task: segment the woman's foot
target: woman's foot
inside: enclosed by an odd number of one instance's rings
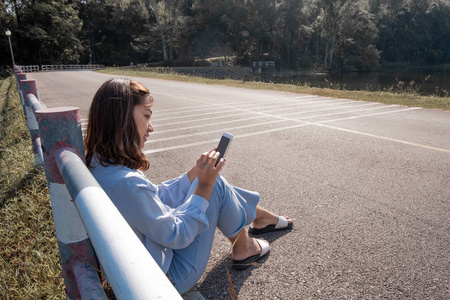
[[[288,229],[292,228],[292,219],[287,216],[279,216],[257,205],[256,213],[256,217],[253,222],[253,226],[250,230],[250,233],[254,234],[255,231],[263,233],[259,231],[266,231],[264,232],[275,230],[279,230]]]
[[[288,218],[290,217],[279,216],[276,224],[271,224],[264,227],[260,228],[251,227],[248,232],[253,235],[263,234],[264,233],[274,231],[282,231],[291,229],[293,225],[292,220]]]
[[[279,220],[279,216],[275,215],[273,215],[275,216],[270,218],[258,219],[258,218],[253,221],[253,228],[258,229],[262,229],[268,226],[272,225],[276,226],[278,224]],[[292,220],[291,218],[287,216],[283,216],[286,220],[288,224],[292,224]],[[291,225],[286,225],[291,227],[293,226]]]
[[[270,252],[270,246],[268,242],[264,240],[260,239],[253,239],[258,243],[260,250],[257,254],[252,255],[240,260],[236,259],[232,259],[232,267],[237,270],[242,270],[246,269],[265,256]]]
[[[243,239],[247,240],[244,242],[241,241],[240,243],[236,242],[233,247],[232,252],[232,259],[238,261],[244,260],[252,256],[256,255],[260,255],[262,252],[262,248],[257,239],[253,238],[247,236],[246,239],[243,235]],[[266,242],[268,245],[268,241],[263,241]]]

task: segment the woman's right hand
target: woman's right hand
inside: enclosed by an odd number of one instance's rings
[[[215,166],[217,160],[219,156],[219,152],[216,152],[217,148],[215,148],[210,151],[203,153],[196,163],[195,170],[196,176],[198,180],[198,184],[196,190],[193,192],[209,201],[215,182],[220,171],[225,163],[225,159],[222,160]]]

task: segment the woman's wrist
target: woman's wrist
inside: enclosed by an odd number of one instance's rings
[[[187,175],[191,183],[195,180],[196,176],[195,167],[193,167],[193,168],[186,172]]]
[[[194,194],[195,194],[202,197],[208,201],[209,201],[210,198],[214,187],[214,185],[204,184],[199,183],[196,188],[194,192]]]

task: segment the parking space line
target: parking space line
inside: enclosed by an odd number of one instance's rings
[[[216,103],[208,101],[197,100],[189,98],[165,94],[161,95],[169,96],[186,100],[199,102],[210,105],[215,107],[220,106],[227,106],[240,105],[245,106],[252,105],[265,102],[269,103],[273,103],[275,101],[297,101],[300,99],[323,98],[315,95],[304,95],[296,97],[282,98],[263,99],[244,101],[227,102],[227,104]],[[161,109],[155,112],[156,116],[165,115],[167,111],[168,114],[177,113],[184,110],[192,108],[192,106],[187,106],[189,107],[185,107],[166,109]],[[194,108],[199,108],[204,107],[204,105],[199,105]],[[328,99],[333,99],[332,97]]]
[[[143,151],[144,154],[149,154],[168,151],[171,150],[177,150],[191,147],[209,144],[214,144],[218,142],[218,137],[217,139],[201,141],[192,143],[189,143],[172,146],[167,147],[159,148]],[[283,131],[291,129],[300,128],[298,127],[308,126],[308,124],[297,124],[295,125],[278,128],[274,128],[262,131],[244,134],[233,136],[233,139],[239,139],[247,137],[270,133],[279,131]]]
[[[248,111],[254,113],[260,113],[260,110],[266,111],[270,108],[270,113],[272,116],[276,116],[274,113],[285,111],[291,111],[297,109],[306,109],[314,107],[328,106],[327,107],[339,105],[355,105],[350,103],[349,104],[340,102],[338,103],[327,103],[307,102],[315,105],[301,106],[306,103],[302,102],[303,103],[293,104],[283,106],[278,105],[275,107],[272,105],[264,106],[260,106],[256,109],[248,109],[240,107],[234,106],[222,106],[228,109],[226,112],[229,112],[229,110],[244,111]],[[215,106],[214,108],[208,108],[203,111],[214,110],[210,112],[204,112],[196,114],[193,114],[193,111],[183,111],[187,115],[180,117],[180,113],[178,112],[171,117],[164,118],[160,118],[160,116],[153,116],[153,123],[157,124],[158,122],[170,120],[178,120],[181,118],[188,118],[193,119],[193,118],[222,113],[225,111],[220,112],[220,107]],[[372,103],[370,104],[363,104],[366,105],[373,105]],[[287,106],[290,108],[285,108]],[[200,111],[199,109],[195,111]]]
[[[162,130],[159,130],[159,127],[155,127],[155,131],[151,133],[153,134],[151,135],[160,134],[164,134],[168,132],[169,132],[194,129],[198,128],[205,127],[205,124],[199,124],[201,125],[197,125],[186,127],[178,128]],[[241,119],[236,119],[238,120],[230,120],[219,122],[215,122],[214,125],[220,125],[232,123],[240,122],[244,121]],[[254,116],[256,117],[245,118],[244,120],[247,121],[264,118],[266,118],[266,116]]]
[[[339,118],[331,120],[327,120],[318,122],[305,122],[294,125],[276,128],[267,129],[259,131],[235,135],[233,139],[239,139],[244,138],[276,132],[289,130],[307,126],[319,126],[351,133],[398,143],[448,153],[450,153],[450,149],[446,149],[408,141],[362,132],[324,124],[326,123],[373,116],[403,112],[421,109],[420,107],[414,107],[412,108],[408,108],[369,114],[358,116],[354,116],[343,118]],[[167,147],[151,149],[144,151],[144,154],[149,154],[192,147],[197,146],[216,143],[217,139],[212,140],[208,140],[191,143],[186,143]],[[199,135],[216,132],[222,132],[223,130],[215,130],[211,132],[205,132],[193,134],[194,135]],[[387,107],[399,107],[394,105]]]
[[[158,139],[148,141],[147,143],[154,143],[163,141],[176,140],[185,137],[199,136],[216,132],[229,131],[273,124],[288,121],[298,122],[298,124],[283,127],[267,129],[243,134],[235,135],[233,139],[238,139],[298,128],[306,126],[317,126],[402,144],[446,153],[450,153],[450,149],[442,148],[388,137],[330,125],[328,123],[402,112],[420,109],[420,107],[416,107],[386,111],[376,113],[362,114],[347,117],[330,119],[321,121],[307,121],[307,119],[327,117],[345,114],[350,114],[387,108],[400,107],[396,105],[385,105],[378,103],[366,103],[359,105],[348,99],[337,99],[324,97],[304,95],[297,97],[256,100],[248,102],[238,102],[223,104],[217,104],[196,99],[167,95],[204,104],[193,107],[160,110],[155,119],[156,123],[160,121],[171,120],[175,118],[170,118],[157,119],[160,117],[179,114],[181,112],[206,112],[196,115],[190,115],[191,119],[187,121],[172,122],[165,124],[159,124],[158,127],[183,124],[202,121],[210,121],[230,117],[230,114],[192,120],[192,117],[213,115],[215,112],[208,113],[207,111],[219,107],[225,107],[235,110],[231,116],[257,115],[251,117],[233,120],[229,120],[213,123],[217,125],[222,125],[264,118],[276,118],[277,120],[244,125],[220,129],[170,137],[162,137]],[[216,143],[218,139],[214,139],[147,150],[142,152],[149,154],[203,145]],[[342,111],[318,115],[309,115],[302,117],[292,117],[296,115],[303,115],[326,110],[341,110],[347,108],[370,106],[379,105],[381,106],[347,111]],[[156,131],[153,135],[205,127],[205,123],[186,127]],[[83,130],[87,124],[87,119],[80,119]],[[263,109],[272,107],[271,113],[267,113]],[[256,104],[261,104],[251,109],[245,108]],[[306,111],[296,112],[291,112],[296,109],[303,109]],[[287,114],[278,114],[287,110],[292,111]],[[324,107],[320,109],[309,110],[307,108]],[[273,101],[278,101],[274,107]],[[179,115],[174,117],[179,120]]]
[[[353,130],[343,128],[334,126],[317,123],[313,125],[329,128],[330,129],[342,131],[354,134],[361,135],[373,138],[389,141],[403,144],[411,146],[423,148],[447,153],[450,153],[450,149],[441,148],[423,144],[411,142],[404,140],[391,138],[374,134]]]
[[[339,104],[339,106],[338,107],[334,107],[334,104],[331,108],[329,105],[324,108],[313,110],[309,110],[298,112],[292,112],[283,114],[279,114],[279,116],[283,116],[284,117],[292,115],[300,114],[304,114],[316,112],[331,110],[346,109],[350,107],[351,108],[356,107],[371,106],[378,105],[378,103],[366,103],[362,104]],[[313,107],[306,107],[309,108],[315,108]]]
[[[238,116],[254,114],[251,112],[243,112],[241,113],[235,113],[228,115],[223,115],[223,114],[219,116],[213,117],[204,118],[196,119],[195,120],[191,119],[186,121],[170,122],[162,124],[158,124],[158,122],[157,121],[153,122],[155,126],[156,127],[176,125],[190,123],[201,121],[208,121],[215,120],[223,118],[227,118],[231,116]],[[243,119],[239,120],[242,121],[242,120]]]
[[[302,120],[314,118],[329,117],[329,116],[340,115],[344,114],[355,113],[359,112],[376,110],[397,107],[396,105],[392,105],[386,106],[382,105],[384,106],[375,107],[371,108],[359,109],[347,111],[342,111],[331,113],[319,115],[313,115],[297,118],[294,119],[297,120]],[[360,106],[355,106],[358,107]]]
[[[263,126],[284,122],[288,122],[288,120],[274,120],[276,121],[271,121],[262,123],[252,124],[240,126],[233,127],[229,127],[224,129],[216,129],[211,131],[207,131],[188,134],[169,137],[156,139],[151,139],[144,144],[147,144],[154,143],[164,141],[172,140],[190,137],[197,136],[199,136],[207,134],[219,132],[221,133],[224,131],[229,131],[248,128],[259,126]]]
[[[333,122],[342,121],[353,119],[361,118],[366,117],[370,117],[379,115],[383,115],[388,114],[401,112],[414,110],[423,109],[419,107],[411,107],[413,108],[408,108],[396,110],[394,110],[386,112],[375,113],[363,115],[346,117],[347,118],[339,118],[330,120],[326,120],[318,122],[313,122],[311,123],[317,124],[321,124]]]
[[[160,114],[155,112],[154,119],[158,121],[162,120],[171,119],[175,119],[179,118],[180,111],[181,112],[190,114],[196,112],[213,110],[212,114],[215,113],[222,107],[237,109],[235,110],[244,109],[247,107],[252,107],[254,112],[255,111],[268,108],[275,109],[279,108],[286,110],[285,106],[298,106],[302,107],[306,104],[312,104],[327,105],[320,103],[327,102],[333,102],[333,104],[339,104],[335,101],[341,102],[350,101],[345,99],[338,99],[334,100],[330,98],[326,100],[316,100],[305,102],[298,102],[298,98],[291,98],[287,101],[283,101],[283,103],[277,102],[275,106],[273,101],[266,101],[262,104],[258,99],[258,101],[234,103],[220,104],[214,104],[202,106],[197,106],[196,109],[191,109],[188,107],[184,108],[180,108],[180,110],[170,112],[166,114]],[[204,113],[200,114],[193,114],[189,116],[205,115],[208,113]],[[169,115],[173,115],[173,117],[161,118]],[[288,102],[295,102],[289,105]],[[255,108],[255,103],[259,106]]]

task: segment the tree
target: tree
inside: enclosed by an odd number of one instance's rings
[[[376,48],[374,43],[378,35],[378,31],[375,24],[373,15],[362,7],[354,3],[343,8],[343,17],[339,29],[339,37],[336,46],[336,59],[334,67],[341,69],[354,69],[364,71],[373,70],[378,66],[379,56],[379,52]]]
[[[442,64],[450,61],[450,2],[442,0],[225,0],[63,0],[5,0],[0,3],[0,23],[13,32],[13,43],[18,63],[69,63],[82,62],[123,65],[132,62],[167,62],[211,56],[234,56],[239,64],[248,65],[255,60],[274,60],[280,68],[328,70],[342,69],[371,70],[377,66],[380,57],[383,62],[402,62],[406,64]],[[7,62],[9,58],[7,39],[1,39],[0,59]]]
[[[432,40],[429,46],[429,50],[426,56],[424,63],[432,65],[435,64],[446,64],[450,63],[450,5],[447,0],[447,3],[439,1],[439,2],[431,4],[429,10],[429,28],[432,34]],[[439,28],[439,30],[432,30],[436,28]]]
[[[145,31],[135,35],[134,42],[135,42],[134,49],[141,52],[147,47],[152,45],[151,40],[157,39],[161,42],[162,54],[164,61],[172,60],[177,52],[181,54],[186,38],[188,32],[186,26],[188,17],[184,13],[184,8],[188,5],[188,1],[164,0],[114,0],[123,10],[134,4],[140,8],[140,17],[145,20],[142,27]],[[153,49],[145,49],[150,52]]]
[[[193,55],[198,57],[213,56],[221,56],[232,55],[234,52],[238,57],[238,61],[242,62],[245,60],[247,64],[249,59],[244,59],[252,50],[253,45],[252,37],[249,26],[249,14],[248,1],[228,0],[224,1],[206,0],[195,0],[192,6],[191,13],[192,16],[189,23],[191,28],[194,32],[191,36],[193,43]]]
[[[79,58],[78,53],[83,50],[82,46],[78,38],[81,29],[82,23],[72,1],[66,0],[55,1],[51,0],[36,0],[32,1],[13,1],[16,20],[18,47],[15,48],[18,55],[18,63],[27,64],[34,64],[76,63]]]
[[[377,36],[377,30],[372,16],[367,10],[368,8],[364,1],[336,0],[321,0],[317,3],[321,8],[321,13],[317,18],[318,27],[321,29],[321,38],[324,42],[323,57],[323,64],[325,68],[332,69],[340,68],[347,69],[369,70],[374,69],[377,65],[379,54],[374,46],[374,42]]]
[[[343,10],[343,8],[348,6],[348,0],[321,0],[321,5],[323,10],[322,17],[321,28],[322,26],[322,36],[325,40],[324,63],[325,67],[331,67],[332,65],[336,41],[336,37],[341,20],[341,13]]]
[[[141,4],[137,1],[131,1],[126,5],[121,5],[117,2],[113,2],[109,0],[90,0],[79,4],[80,15],[84,22],[83,31],[82,36],[87,49],[85,56],[87,61],[90,53],[92,62],[110,65],[128,65],[132,62],[146,62],[148,59],[148,53],[141,53],[135,50],[133,46],[135,37],[141,34],[144,30],[144,25],[148,20],[143,16]]]

